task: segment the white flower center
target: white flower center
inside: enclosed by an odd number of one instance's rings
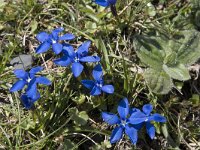
[[[75,57],[74,61],[77,62],[79,62],[79,58],[77,57]]]
[[[125,119],[124,121],[123,119],[121,122],[121,125],[125,127],[126,123]]]
[[[97,83],[96,85],[101,88],[102,88],[102,84]]]
[[[31,78],[28,78],[27,80],[28,84],[31,80]]]
[[[52,40],[53,45],[54,44],[57,43],[56,40]]]

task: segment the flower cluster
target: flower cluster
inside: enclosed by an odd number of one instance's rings
[[[151,123],[152,121],[157,122],[166,122],[166,118],[161,115],[157,113],[151,114],[153,107],[151,104],[147,104],[143,106],[142,111],[136,108],[130,108],[129,105],[127,98],[125,98],[121,100],[118,106],[118,111],[120,118],[115,114],[106,112],[102,112],[102,117],[104,121],[110,125],[117,125],[112,132],[110,140],[111,143],[115,143],[121,139],[123,135],[124,131],[134,145],[135,144],[136,144],[138,139],[138,135],[137,133],[145,124],[147,132],[147,133],[152,140],[155,136],[155,128],[153,124]]]
[[[37,84],[51,85],[50,84],[52,83],[46,77],[38,76],[40,77],[35,76],[37,72],[39,72],[43,70],[43,67],[34,67],[28,72],[23,71],[25,70],[20,69],[16,69],[14,72],[15,75],[19,80],[11,87],[10,92],[15,92],[21,90],[26,86],[28,86],[27,87],[24,94],[21,97],[23,103],[27,109],[30,109],[35,101],[39,99],[40,98],[40,94],[37,89]]]
[[[62,54],[62,57],[55,60],[54,59],[54,63],[63,67],[70,66],[74,77],[79,77],[84,70],[84,63],[97,63],[92,72],[93,80],[87,80],[87,79],[80,81],[84,86],[90,90],[90,95],[95,96],[99,95],[103,92],[109,94],[114,94],[114,89],[113,85],[104,84],[103,73],[102,67],[100,64],[100,57],[96,56],[89,56],[89,48],[92,42],[87,41],[82,44],[75,51],[73,46],[65,42],[65,40],[71,40],[75,38],[75,36],[71,34],[64,34],[63,36],[59,36],[59,34],[64,28],[57,28],[51,32],[51,34],[44,32],[39,33],[36,37],[41,43],[37,49],[36,48],[36,53],[42,53],[47,51],[51,46],[55,54]],[[156,113],[152,114],[153,107],[150,103],[143,106],[142,111],[136,108],[129,108],[129,104],[127,98],[125,98],[120,101],[118,108],[118,111],[120,118],[115,114],[106,112],[102,112],[102,119],[110,125],[117,125],[112,132],[110,140],[111,143],[115,143],[120,140],[125,132],[128,136],[133,144],[136,144],[138,137],[137,133],[145,124],[147,133],[152,140],[155,136],[155,126],[150,122],[166,122],[166,118],[161,115]],[[40,76],[36,76],[36,74],[44,69],[41,67],[33,67],[28,73],[21,69],[18,69],[14,71],[15,76],[19,79],[11,88],[10,91],[13,92],[21,90],[26,86],[25,92],[21,96],[21,100],[25,107],[25,108],[29,109],[33,106],[34,102],[40,98],[40,94],[37,89],[38,84],[50,85],[52,83],[46,77]],[[115,4],[115,2],[111,0],[111,1],[108,0],[107,3]],[[98,1],[99,3],[103,4],[104,1]]]
[[[61,66],[66,67],[70,65],[71,65],[71,69],[73,74],[75,77],[79,77],[83,71],[84,69],[84,63],[90,63],[95,62],[99,63],[94,69],[93,72],[93,76],[95,80],[96,81],[86,80],[82,80],[83,85],[91,90],[90,94],[94,96],[96,95],[100,95],[102,91],[106,93],[110,94],[114,93],[114,87],[111,85],[104,85],[102,68],[100,64],[100,57],[96,56],[89,56],[89,48],[91,44],[91,41],[87,41],[80,45],[77,50],[74,50],[73,46],[68,43],[67,43],[63,41],[75,39],[74,38],[76,37],[72,34],[65,34],[62,36],[58,35],[65,29],[61,28],[56,28],[58,29],[55,29],[49,34],[45,32],[40,32],[36,37],[41,44],[37,47],[36,52],[37,54],[46,52],[46,51],[50,49],[51,45],[55,54],[64,54],[61,58],[54,60],[54,63]],[[36,77],[35,74],[44,69],[41,67],[36,67],[31,69],[28,73],[23,70],[19,69],[14,71],[14,73],[19,80],[11,87],[10,92],[13,92],[21,90],[26,85],[28,86],[27,89],[24,94],[22,94],[21,98],[23,105],[24,103],[25,108],[29,109],[33,106],[34,102],[40,98],[40,95],[37,89],[37,84],[41,84],[50,85],[51,83],[47,78],[43,77]]]

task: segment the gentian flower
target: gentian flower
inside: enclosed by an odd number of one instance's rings
[[[63,50],[64,56],[59,59],[55,60],[54,61],[55,64],[62,66],[67,66],[71,64],[72,72],[75,77],[78,77],[82,72],[84,68],[84,65],[83,67],[82,63],[87,62],[99,62],[100,60],[101,59],[97,56],[88,56],[88,50],[90,46],[91,42],[89,41],[87,41],[82,44],[82,45],[78,47],[77,51],[74,51],[74,49],[71,45],[67,44],[66,43],[63,47]]]
[[[133,125],[130,124],[130,120],[127,118],[129,115],[130,110],[129,108],[129,104],[127,98],[125,98],[121,100],[118,106],[118,111],[120,118],[116,115],[112,113],[102,112],[102,117],[104,121],[110,125],[117,125],[112,132],[110,140],[111,143],[115,143],[121,139],[124,132],[126,133],[133,144],[136,144],[138,138],[137,131],[137,127]]]
[[[52,48],[55,53],[55,54],[59,54],[62,50],[62,46],[63,47],[61,43],[59,43],[59,41],[64,40],[71,40],[75,38],[75,36],[71,34],[64,34],[63,36],[59,37],[59,33],[63,31],[65,29],[61,28],[56,28],[58,29],[54,29],[51,33],[52,34],[45,33],[47,32],[42,32],[37,35],[36,37],[41,43],[41,45],[36,49],[36,53],[39,54],[39,53],[43,53],[50,49],[51,45],[52,47]]]
[[[111,85],[104,85],[103,77],[101,76],[103,76],[103,72],[100,64],[98,64],[98,66],[97,64],[93,70],[92,74],[94,79],[96,80],[92,81],[94,80],[83,80],[81,81],[83,85],[87,88],[91,90],[90,94],[94,96],[96,95],[100,95],[102,91],[106,93],[112,94],[113,92],[114,94],[114,87]]]
[[[101,6],[106,7],[110,6],[111,5],[115,5],[117,0],[94,0],[95,3]]]
[[[24,88],[25,84],[26,86],[27,84],[26,95],[33,100],[38,99],[37,83],[46,85],[50,85],[52,83],[45,77],[41,77],[43,76],[37,77],[35,75],[36,73],[43,70],[43,67],[34,67],[36,68],[32,68],[29,72],[25,72],[24,70],[20,69],[16,69],[14,72],[15,75],[19,80],[11,87],[10,92],[13,92],[18,91]]]
[[[151,114],[152,110],[153,110],[153,106],[151,104],[148,104],[144,105],[142,109],[143,111],[142,113],[140,110],[132,113],[129,119],[129,121],[133,124],[140,124],[141,128],[145,123],[146,127],[147,133],[150,137],[152,140],[155,136],[155,128],[153,124],[151,124],[151,121],[160,122],[166,122],[166,118],[161,115],[157,113]]]
[[[20,97],[22,102],[26,109],[30,109],[33,105],[35,101],[37,101],[40,97],[39,91],[38,93],[37,91],[36,98],[35,96],[33,100],[30,96],[29,98],[26,94],[24,94]]]

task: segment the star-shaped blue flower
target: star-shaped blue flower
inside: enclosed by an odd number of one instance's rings
[[[71,64],[72,72],[75,77],[78,77],[82,72],[84,68],[84,65],[83,67],[82,63],[89,62],[99,62],[100,60],[101,59],[97,56],[88,56],[88,50],[90,46],[91,42],[89,41],[87,41],[82,44],[82,45],[78,47],[77,51],[74,51],[74,49],[71,45],[67,44],[64,44],[63,49],[64,56],[59,59],[55,60],[54,61],[55,64],[62,66],[67,66]]]
[[[125,98],[121,100],[118,106],[118,111],[120,118],[118,118],[118,116],[112,113],[102,112],[102,117],[104,121],[110,125],[117,125],[112,132],[110,140],[111,143],[115,143],[121,139],[124,132],[126,133],[133,144],[136,144],[138,138],[137,131],[137,126],[133,125],[130,124],[130,120],[127,118],[129,115],[129,104],[127,98]]]
[[[117,0],[94,0],[95,3],[101,6],[106,7],[110,6],[111,5],[115,5]]]
[[[38,72],[43,70],[43,67],[34,67],[36,68],[32,68],[29,72],[25,72],[24,70],[20,69],[16,69],[14,72],[15,75],[19,80],[11,87],[10,92],[13,92],[18,91],[23,89],[25,85],[27,85],[26,94],[29,98],[34,99],[32,100],[38,99],[37,83],[38,84],[50,85],[51,83],[46,77],[42,77],[42,76],[37,77],[34,75]]]
[[[146,126],[147,133],[150,137],[152,140],[155,136],[155,128],[153,124],[151,124],[151,121],[160,122],[166,122],[166,118],[161,115],[157,113],[151,114],[152,110],[153,110],[153,106],[151,104],[148,104],[144,105],[142,109],[143,111],[142,113],[140,110],[132,113],[129,119],[129,121],[133,124],[140,124],[141,126],[145,124]]]
[[[92,81],[94,80],[83,80],[81,81],[83,85],[87,88],[91,90],[90,94],[94,96],[96,95],[100,95],[102,92],[102,91],[106,93],[110,94],[114,93],[114,87],[111,85],[104,85],[103,77],[103,73],[102,68],[100,64],[98,64],[98,66],[97,64],[93,70],[92,74],[94,79],[96,80]]]
[[[41,43],[41,45],[36,49],[36,53],[39,54],[39,53],[43,53],[50,49],[51,45],[52,47],[52,48],[55,53],[55,54],[59,54],[62,50],[62,46],[63,47],[61,43],[59,43],[59,41],[64,40],[71,40],[75,38],[75,36],[71,34],[64,34],[63,36],[59,37],[59,33],[63,31],[65,29],[61,28],[56,28],[58,29],[54,29],[51,33],[52,34],[45,33],[47,32],[42,32],[37,35],[36,37]]]

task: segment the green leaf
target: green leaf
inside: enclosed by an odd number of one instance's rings
[[[72,120],[74,120],[74,123],[80,126],[82,125],[86,125],[87,121],[89,118],[86,112],[87,111],[83,111],[79,112],[77,108],[70,108],[69,111],[70,117],[71,115]]]
[[[158,70],[162,69],[162,66],[164,58],[164,53],[162,45],[163,42],[160,37],[154,38],[156,37],[153,37],[137,35],[134,42],[137,54],[141,61],[147,65],[155,69],[159,69]]]
[[[152,91],[152,92],[160,94],[166,94],[170,91],[173,86],[172,80],[171,79],[169,75],[162,70],[159,71],[150,68],[146,70],[144,74],[144,77],[149,86],[149,87]]]
[[[0,0],[0,12],[3,12],[4,6],[8,3],[4,1],[6,0]]]
[[[159,69],[159,71],[162,67],[163,61],[162,63],[163,59],[160,53],[158,52],[160,51],[154,51],[140,50],[141,51],[137,51],[137,55],[143,63],[155,69]]]
[[[127,65],[123,57],[123,64],[124,78],[124,90],[128,93],[130,89],[129,82],[128,74],[128,70]]]
[[[185,64],[190,65],[196,62],[200,57],[200,43],[199,45],[200,39],[200,33],[197,31],[193,30],[190,30],[182,32],[185,37],[185,38],[182,42],[182,44],[178,51],[178,55],[177,53],[178,58],[177,58],[179,62],[182,62],[180,63],[187,65]]]
[[[164,60],[164,64],[167,64],[171,66],[171,65],[175,65],[177,62],[177,54],[175,52],[171,52],[170,54],[166,56]]]
[[[38,26],[38,22],[35,20],[33,20],[30,25],[31,29],[31,33],[32,33],[36,30]]]
[[[100,38],[95,40],[95,44],[99,50],[100,50],[104,53],[103,54],[104,59],[101,59],[106,61],[104,62],[106,66],[106,70],[110,73],[111,69],[110,71],[111,67],[110,69],[110,63],[108,55],[108,52],[104,42],[101,37],[98,37]]]
[[[153,4],[152,3],[148,3],[147,6],[148,6],[147,11],[150,17],[151,16],[152,17],[156,15],[156,10]]]
[[[64,139],[63,145],[63,149],[65,150],[69,150],[74,148],[75,146],[75,145],[71,140],[67,139],[65,141]]]
[[[170,67],[164,64],[163,67],[164,70],[171,78],[176,79],[182,81],[188,80],[190,79],[190,75],[188,69],[182,64],[178,64],[175,66],[170,66]]]
[[[197,11],[195,15],[195,23],[199,28],[200,26],[200,11]]]

